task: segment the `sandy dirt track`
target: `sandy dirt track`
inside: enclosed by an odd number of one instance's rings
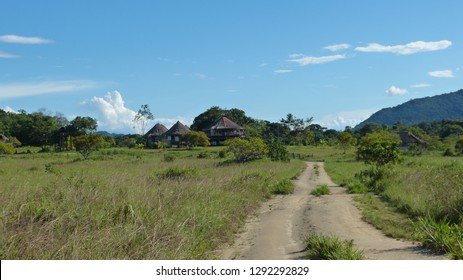
[[[413,260],[432,259],[445,259],[445,256],[433,256],[412,242],[397,240],[387,237],[378,230],[361,220],[360,211],[356,208],[351,196],[346,193],[344,188],[339,187],[334,184],[324,170],[323,163],[307,163],[307,167],[295,182],[295,190],[293,194],[284,196],[278,195],[263,204],[255,215],[249,218],[243,230],[236,238],[235,243],[220,250],[221,259],[275,260],[282,259],[300,259],[303,255],[307,236],[314,233],[331,234],[335,235],[342,239],[353,240],[355,245],[364,251],[365,256],[369,259],[386,259],[394,260],[409,259]],[[331,191],[331,195],[316,197],[309,193],[320,184],[327,184]],[[319,174],[315,173],[314,165],[319,165]]]

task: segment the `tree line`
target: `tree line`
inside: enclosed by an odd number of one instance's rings
[[[327,128],[313,122],[313,118],[308,116],[301,118],[289,113],[277,122],[256,119],[246,115],[245,111],[238,109],[224,109],[217,106],[213,106],[197,116],[190,127],[194,131],[201,131],[208,128],[224,115],[246,129],[248,137],[262,138],[267,144],[275,142],[284,145],[340,145],[345,152],[350,146],[357,145],[366,134],[384,131],[394,132],[407,131],[412,133],[427,143],[428,149],[447,150],[451,153],[459,153],[458,144],[463,136],[463,121],[452,121],[448,120],[429,122],[424,122],[414,125],[405,125],[398,122],[392,126],[381,125],[376,123],[369,123],[357,130],[347,127],[342,131]],[[79,116],[70,121],[61,113],[52,114],[42,110],[32,113],[21,111],[14,113],[4,111],[0,109],[0,133],[8,137],[13,144],[27,146],[39,146],[45,151],[53,147],[57,150],[67,150],[75,148],[73,140],[82,135],[93,134],[97,131],[97,121],[91,117]],[[146,138],[139,134],[128,134],[115,137],[103,134],[102,140],[96,141],[105,147],[118,146],[124,146],[133,148],[146,146]],[[149,121],[155,119],[148,105],[142,105],[133,121],[144,132]]]

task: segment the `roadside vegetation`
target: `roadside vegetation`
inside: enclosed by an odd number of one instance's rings
[[[265,159],[244,164],[234,163],[221,164],[225,161],[217,155],[222,148],[198,148],[194,150],[173,149],[168,152],[174,156],[174,161],[164,161],[164,152],[147,150],[110,149],[95,151],[88,160],[84,160],[75,152],[51,154],[47,153],[36,153],[2,156],[0,164],[0,202],[2,206],[0,234],[0,259],[206,259],[215,258],[214,251],[218,245],[231,241],[247,216],[255,210],[259,203],[274,193],[287,193],[292,186],[291,180],[306,166],[301,161],[277,162]],[[207,158],[198,158],[199,153],[208,154]]]
[[[326,236],[318,234],[315,234],[308,237],[307,242],[305,257],[311,260],[361,260],[365,259],[362,251],[355,248],[352,240],[341,240],[335,236]]]
[[[2,205],[0,239],[0,258],[5,259],[160,259],[195,259],[214,258],[213,250],[221,243],[230,241],[233,235],[261,201],[274,195],[294,192],[292,181],[305,166],[302,161],[324,161],[326,170],[333,180],[352,194],[363,212],[363,218],[392,237],[417,240],[437,252],[447,253],[451,258],[463,259],[463,121],[424,122],[410,127],[398,123],[391,127],[370,123],[356,130],[347,127],[341,132],[312,123],[312,118],[299,118],[289,113],[278,122],[253,119],[240,110],[212,107],[196,117],[191,127],[194,132],[184,136],[185,148],[168,148],[161,142],[151,144],[143,134],[153,117],[147,105],[143,105],[133,121],[142,134],[124,135],[109,135],[103,132],[97,133],[97,120],[79,115],[69,122],[60,112],[53,116],[45,110],[33,113],[0,111],[0,201]],[[206,147],[210,144],[203,131],[224,114],[246,129],[246,137],[226,140],[226,147]],[[400,148],[403,131],[420,140]],[[326,188],[320,186],[314,195],[326,195]],[[320,173],[314,164],[314,174]]]

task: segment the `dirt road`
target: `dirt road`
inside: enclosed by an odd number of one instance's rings
[[[335,235],[342,239],[353,240],[355,245],[364,251],[365,256],[369,259],[390,259],[394,260],[407,259],[443,259],[443,256],[436,256],[428,254],[417,245],[411,242],[395,240],[387,237],[378,230],[361,220],[360,212],[355,206],[350,195],[346,194],[345,189],[335,185],[326,173],[323,167],[323,163],[307,163],[307,167],[295,182],[295,190],[293,194],[284,196],[277,196],[264,203],[255,216],[249,218],[242,233],[238,235],[234,244],[221,250],[222,259],[298,259],[302,257],[307,236],[314,233],[331,234]],[[316,197],[309,193],[320,184],[327,184],[331,191],[331,195]],[[318,172],[313,168],[318,164]]]

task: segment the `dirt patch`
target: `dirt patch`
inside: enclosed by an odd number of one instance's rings
[[[356,208],[351,196],[346,193],[344,188],[336,186],[326,173],[322,163],[307,163],[307,167],[295,182],[295,190],[293,194],[284,196],[280,195],[273,198],[263,204],[255,215],[249,218],[242,232],[237,236],[234,244],[220,250],[221,259],[300,259],[303,255],[307,236],[314,233],[329,234],[335,235],[342,239],[353,240],[355,245],[364,251],[365,256],[370,259],[389,259],[393,260],[410,259],[414,260],[431,259],[445,259],[445,257],[433,255],[412,242],[397,240],[387,237],[383,233],[372,226],[361,220],[360,211]],[[331,191],[330,195],[315,197],[309,193],[320,184],[327,184]]]

